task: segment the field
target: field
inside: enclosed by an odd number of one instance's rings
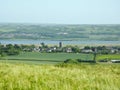
[[[93,55],[91,54],[82,54],[78,53],[80,54],[72,53],[46,53],[32,52],[23,52],[19,55],[13,56],[8,56],[1,58],[5,60],[1,60],[1,61],[14,62],[19,62],[23,63],[23,62],[27,63],[42,64],[40,63],[45,64],[49,64],[60,63],[66,60],[67,59],[79,59],[88,60],[92,60],[93,59]]]
[[[0,63],[0,90],[120,90],[120,65],[118,64],[98,64],[92,65],[88,64],[72,65],[61,65],[36,65],[18,64]]]
[[[47,53],[31,52],[22,52],[21,54],[13,56],[6,56],[1,58],[0,62],[4,62],[19,63],[17,62],[22,63],[37,64],[55,64],[60,63],[66,60],[67,59],[76,59],[89,60],[93,60],[93,54],[89,54],[75,53]],[[109,60],[120,60],[120,54],[116,54],[100,55],[98,54],[96,58],[97,62],[99,60],[106,60],[104,59]]]
[[[109,54],[107,55],[99,55],[97,56],[97,60],[105,60],[103,59],[110,60],[120,60],[120,54]]]
[[[91,64],[87,63],[73,64],[63,64],[62,62],[67,59],[74,59],[91,60],[93,59],[93,55],[91,54],[71,53],[49,53],[29,52],[22,52],[18,55],[12,56],[6,56],[1,58],[0,63],[0,90],[120,90],[120,64],[104,63]],[[120,55],[118,54],[111,54],[109,55],[97,55],[97,60],[110,59],[120,59]]]

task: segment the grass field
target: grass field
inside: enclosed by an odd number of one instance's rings
[[[120,65],[118,64],[98,64],[92,65],[88,64],[72,65],[34,65],[20,64],[16,64],[0,63],[0,90],[120,90]]]
[[[27,63],[32,64],[30,63],[35,64],[53,64],[60,63],[66,60],[67,59],[76,59],[89,60],[93,60],[93,56],[92,54],[88,54],[76,53],[78,54],[74,53],[47,53],[31,52],[23,52],[19,55],[13,56],[6,56],[2,58],[1,58],[0,62],[9,62],[14,63],[12,62],[16,63],[20,62],[18,63]],[[100,55],[98,54],[96,58],[97,62],[99,60],[105,60],[103,59],[111,60],[115,60],[113,59],[120,60],[120,54],[116,54]]]
[[[97,58],[95,59],[100,60],[105,60],[103,59],[112,60],[120,60],[120,54],[110,54],[106,55],[97,55]]]
[[[53,63],[57,63],[65,61],[67,59],[79,59],[88,60],[92,60],[93,59],[93,55],[91,54],[82,54],[78,53],[80,54],[72,53],[45,53],[33,52],[29,52],[25,53],[27,52],[23,52],[19,55],[15,56],[7,56],[2,58],[4,59],[8,62],[25,62],[25,63],[29,61],[29,63],[38,63],[36,64],[42,63],[43,65],[43,63],[47,64],[51,63],[49,64]]]

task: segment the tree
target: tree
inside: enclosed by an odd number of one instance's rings
[[[20,50],[22,49],[20,45],[16,44],[14,46],[15,49]]]
[[[97,50],[97,48],[95,48],[93,49],[94,53],[93,52],[94,56],[93,60],[96,62]]]
[[[91,47],[87,46],[85,46],[84,49],[91,49]]]
[[[74,53],[76,53],[80,52],[80,51],[79,47],[76,46],[71,48]]]

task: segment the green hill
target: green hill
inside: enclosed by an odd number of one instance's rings
[[[112,40],[110,41],[115,40],[120,40],[119,34],[120,36],[120,27],[119,23],[118,25],[106,25],[108,24],[104,25],[66,25],[52,24],[46,25],[48,24],[0,24],[0,39],[37,39],[54,40],[108,40],[106,41]]]
[[[0,90],[119,90],[120,88],[120,69],[119,71],[120,65],[116,64],[97,64],[93,65],[87,64],[74,65],[70,64],[60,65],[40,65],[42,66],[36,65],[18,64],[12,64],[4,63],[0,63]]]

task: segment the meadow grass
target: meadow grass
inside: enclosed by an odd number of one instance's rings
[[[18,64],[0,63],[0,90],[120,90],[120,65],[118,64],[77,64],[79,65],[71,64],[67,64],[49,65],[34,65],[22,64]]]

